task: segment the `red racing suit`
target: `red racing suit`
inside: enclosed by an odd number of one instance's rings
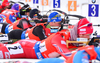
[[[7,17],[4,17],[2,16],[3,19],[3,22],[5,22],[10,24],[13,23],[16,19],[17,15],[16,15],[19,12],[15,10],[8,9],[4,10],[1,14],[1,15],[3,15]],[[14,16],[11,18],[10,16]],[[13,19],[13,20],[12,19]],[[11,21],[12,20],[12,21]]]
[[[45,33],[47,37],[51,35],[52,34],[53,34],[50,29],[51,28],[45,28],[46,33],[45,31]],[[62,29],[61,31],[57,31],[63,33],[64,33],[70,30],[71,29],[73,28],[70,26],[68,26],[68,29]]]
[[[44,34],[48,37],[53,34],[55,33],[51,33],[49,28],[45,28],[45,27],[44,23],[38,23],[40,24],[35,24],[37,25],[33,27],[34,28],[28,29],[22,33],[21,38],[22,39],[34,39],[40,41],[40,38],[37,36],[36,36],[32,33],[35,27],[40,26],[41,24],[42,28],[43,26]],[[62,36],[63,34],[68,41],[70,34],[70,33],[66,31],[69,31],[64,29],[58,32],[62,33]]]
[[[67,49],[65,40],[62,38],[62,34],[60,33],[55,33],[53,34],[46,39],[41,41],[32,40],[30,39],[31,40],[28,39],[20,40],[12,44],[6,44],[8,45],[4,44],[6,45],[1,44],[0,47],[0,58],[8,59],[9,58],[34,58],[35,59],[36,58],[41,59],[46,58],[50,58],[59,57],[61,54],[64,58],[68,59],[71,54],[69,50]]]
[[[24,28],[20,28],[17,26],[21,20],[23,21],[25,21],[23,20],[27,18],[25,18],[22,18],[18,20],[11,24],[8,29],[9,32],[16,29],[22,29],[20,30],[25,29],[26,29],[30,27],[34,27],[32,25],[27,22],[26,21],[26,19],[25,22],[25,23],[21,22],[23,27]],[[29,20],[27,20],[27,21],[28,21]]]
[[[22,19],[20,19],[10,25],[9,26],[8,30],[9,32],[15,29],[22,29],[18,27],[17,26],[17,25],[20,21]]]
[[[11,14],[15,15],[16,17],[16,13],[19,11],[15,10],[8,9],[4,10],[1,14],[6,15],[4,16]]]
[[[44,23],[39,23],[41,24],[36,24],[36,26],[35,26],[29,30],[26,30],[25,35],[25,39],[34,39],[40,41],[40,38],[37,36],[36,36],[32,33],[35,27],[40,26],[40,25],[43,26],[43,30],[45,30],[45,28]]]
[[[96,58],[100,56],[97,54],[100,54],[100,53],[99,53],[96,51],[94,46],[86,46],[84,47],[80,47],[77,51],[73,53],[69,59],[64,62],[65,63],[89,63],[89,60],[98,59]],[[99,47],[98,50],[100,49]]]

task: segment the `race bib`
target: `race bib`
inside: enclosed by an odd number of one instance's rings
[[[3,23],[7,23],[5,18],[3,21]]]
[[[8,45],[6,46],[10,54],[10,55],[15,54],[19,54],[23,53],[23,49],[19,43],[14,44]]]
[[[29,33],[25,34],[25,39],[29,39],[28,34]]]
[[[10,11],[3,11],[5,12],[1,12],[8,15],[14,13]]]
[[[46,46],[45,45],[45,41],[42,43],[40,43],[39,48],[40,52],[43,52],[47,50]]]
[[[1,32],[3,24],[0,24],[0,32]]]
[[[3,53],[4,52],[0,51],[0,59],[3,59]]]
[[[11,26],[8,28],[8,32],[12,31],[13,30],[13,26]]]

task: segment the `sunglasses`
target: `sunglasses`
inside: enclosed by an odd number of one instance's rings
[[[92,23],[88,23],[88,24],[83,25],[78,28],[79,29],[86,26],[88,27],[92,26]]]

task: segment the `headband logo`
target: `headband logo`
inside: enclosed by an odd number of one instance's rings
[[[57,13],[57,17],[60,17],[62,15],[58,14]]]

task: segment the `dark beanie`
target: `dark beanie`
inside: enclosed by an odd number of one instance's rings
[[[20,9],[20,13],[21,15],[25,15],[25,12],[30,12],[31,10],[30,6],[27,4],[25,5]]]
[[[33,18],[36,13],[37,17],[41,16],[37,13],[39,13],[39,10],[38,9],[34,9],[30,11],[30,18]]]

